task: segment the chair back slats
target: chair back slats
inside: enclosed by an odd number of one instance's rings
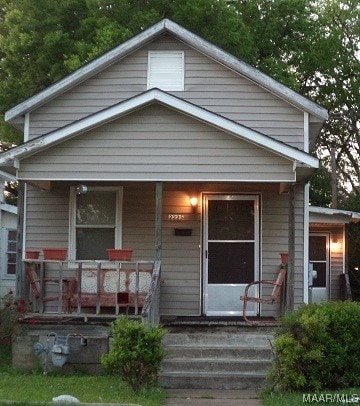
[[[31,289],[33,294],[35,298],[39,298],[41,295],[41,289],[40,282],[38,278],[37,274],[34,268],[30,267],[27,267],[27,273],[29,280]]]
[[[282,286],[285,280],[286,274],[286,268],[284,267],[283,266],[280,270],[276,280],[275,283],[274,287],[271,294],[271,299],[272,301],[276,301],[280,294]]]

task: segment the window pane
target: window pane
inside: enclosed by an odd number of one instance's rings
[[[12,242],[10,240],[8,243],[8,251],[11,252],[16,252],[16,242]]]
[[[209,240],[254,240],[254,200],[238,200],[228,201],[224,201],[209,201]]]
[[[309,260],[312,261],[326,261],[327,257],[326,246],[326,236],[310,236],[309,241]]]
[[[81,225],[115,225],[116,221],[116,191],[91,191],[85,194],[77,196],[76,224]]]
[[[14,263],[9,263],[7,266],[7,274],[10,275],[15,275],[16,273],[16,264]]]
[[[114,248],[115,238],[115,232],[114,228],[108,229],[80,229],[82,228],[76,230],[76,242],[77,252],[76,259],[81,260],[98,260],[107,259],[107,254],[106,249],[110,248]]]
[[[249,283],[254,280],[254,243],[209,243],[209,251],[208,284],[238,284]]]
[[[315,278],[314,277],[312,286],[315,287],[326,287],[326,263],[314,263],[313,265],[313,269],[317,271],[317,278]]]
[[[8,233],[8,240],[16,241],[16,230],[9,230]]]

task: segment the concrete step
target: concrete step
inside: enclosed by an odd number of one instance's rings
[[[269,340],[272,341],[274,337],[274,330],[254,331],[244,330],[240,328],[234,329],[224,328],[222,332],[219,328],[213,329],[209,328],[207,329],[200,329],[196,331],[191,330],[177,331],[172,331],[165,335],[164,340],[164,345],[189,345],[193,344],[198,345],[212,346],[223,345],[224,341],[227,345],[231,345],[239,347],[254,348],[262,347],[269,348]]]
[[[195,363],[193,359],[167,359],[163,361],[163,370],[169,370],[173,372],[177,372],[182,371],[203,373],[214,372],[224,373],[229,372],[244,372],[257,373],[261,374],[265,371],[269,364],[270,360],[257,360],[220,358],[214,359],[207,359],[197,358]]]
[[[211,372],[199,375],[199,372],[191,372],[185,371],[183,372],[169,372],[165,374],[161,373],[159,379],[161,386],[165,388],[179,389],[183,388],[190,389],[248,389],[257,389],[263,387],[265,380],[265,374],[254,374],[238,372],[227,373]]]
[[[167,359],[176,358],[188,358],[192,359],[207,358],[215,358],[219,357],[219,352],[221,352],[221,356],[225,358],[232,358],[266,360],[272,360],[272,351],[270,346],[266,347],[253,348],[233,346],[201,346],[191,345],[187,346],[181,345],[166,345],[168,352]]]
[[[237,389],[260,388],[264,383],[267,369],[272,361],[271,342],[274,338],[274,329],[256,329],[208,327],[206,328],[178,328],[169,332],[164,338],[164,344],[168,353],[163,363],[159,379],[161,385],[166,388],[221,389]]]

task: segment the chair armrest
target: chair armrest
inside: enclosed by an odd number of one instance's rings
[[[255,281],[248,284],[245,289],[244,295],[241,297],[244,298],[248,297],[248,292],[249,288],[255,285],[265,284],[276,285],[277,285],[276,282],[265,280],[258,280],[260,281]],[[242,298],[241,300],[243,300]]]

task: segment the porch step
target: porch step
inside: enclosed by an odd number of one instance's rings
[[[201,327],[197,328],[191,327],[178,327],[170,330],[163,340],[168,354],[163,363],[159,379],[161,385],[166,388],[213,389],[238,389],[259,388],[263,386],[267,369],[272,361],[271,341],[273,341],[276,328],[216,327]]]

